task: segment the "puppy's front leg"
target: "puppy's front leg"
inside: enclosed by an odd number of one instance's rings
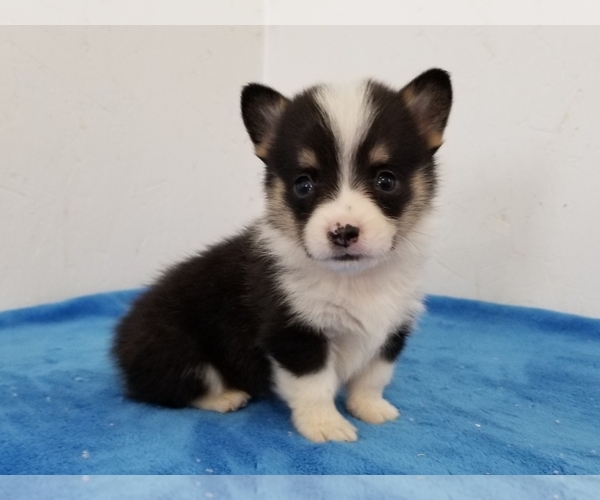
[[[292,411],[292,420],[299,433],[308,439],[315,442],[336,441],[355,441],[357,437],[357,430],[339,412],[335,406],[334,401],[338,386],[337,378],[331,366],[327,365],[317,373],[304,375],[296,375],[281,366],[275,366],[274,372],[276,389],[278,393],[287,403]]]
[[[363,370],[350,380],[347,386],[347,409],[355,417],[370,423],[381,423],[396,419],[400,414],[399,410],[383,398],[383,391],[392,378],[395,361],[404,347],[406,338],[410,333],[412,327],[409,322],[390,335],[378,354],[371,360]]]
[[[298,432],[306,438],[314,442],[337,441],[355,441],[357,437],[357,429],[339,413],[334,402],[339,386],[339,381],[329,352],[327,339],[321,334],[307,327],[292,325],[272,337],[269,347],[273,363],[274,386],[277,393],[286,401],[292,412],[292,420]]]
[[[387,360],[376,357],[366,366],[364,370],[351,380],[347,387],[347,409],[354,416],[366,422],[373,423],[381,423],[398,418],[399,414],[399,410],[383,398],[383,391],[385,387],[391,379],[393,371],[393,364]]]

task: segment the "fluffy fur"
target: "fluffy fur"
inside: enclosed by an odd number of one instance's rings
[[[238,410],[252,398],[275,392],[289,405],[296,429],[313,442],[357,439],[356,428],[338,412],[333,402],[338,391],[345,386],[349,413],[367,422],[380,423],[397,418],[399,411],[383,398],[383,390],[391,379],[395,361],[422,307],[419,286],[427,241],[429,214],[436,187],[434,155],[441,142],[453,98],[448,73],[436,69],[425,72],[398,92],[371,80],[343,87],[315,86],[289,99],[261,84],[249,84],[242,92],[242,116],[257,155],[265,162],[266,214],[241,233],[168,270],[135,304],[118,325],[112,350],[132,399],[174,407],[190,406],[222,412]]]

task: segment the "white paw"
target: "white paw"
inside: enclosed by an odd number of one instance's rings
[[[349,422],[335,409],[329,410],[316,410],[301,413],[297,412],[293,412],[293,421],[296,428],[300,434],[311,441],[320,443],[328,441],[346,441],[348,442],[357,440],[357,429]]]
[[[358,395],[353,397],[349,397],[347,404],[347,408],[350,413],[357,418],[366,422],[371,423],[378,424],[397,419],[400,414],[399,410],[380,396],[372,396]]]
[[[218,395],[210,395],[204,396],[192,402],[192,406],[201,409],[215,411],[222,413],[225,413],[235,411],[245,406],[250,398],[250,395],[242,391],[234,390],[227,390]]]

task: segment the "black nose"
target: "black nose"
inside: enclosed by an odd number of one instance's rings
[[[329,238],[333,244],[338,246],[347,247],[351,244],[357,241],[359,236],[359,228],[348,224],[344,227],[338,224],[336,229],[328,234]]]

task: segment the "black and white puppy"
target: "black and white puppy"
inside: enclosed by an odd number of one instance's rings
[[[372,81],[344,87],[317,85],[289,99],[267,86],[249,83],[241,93],[242,117],[257,154],[266,165],[264,181],[267,203],[266,214],[239,234],[168,270],[155,284],[139,297],[117,328],[112,352],[124,377],[127,393],[132,399],[173,407],[191,406],[221,412],[238,410],[252,398],[274,391],[289,405],[296,430],[311,441],[357,440],[357,429],[337,410],[333,400],[342,385],[346,390],[346,407],[351,414],[365,422],[380,423],[397,418],[400,412],[382,396],[392,376],[393,365],[422,307],[420,284],[425,243],[424,226],[428,221],[436,188],[434,155],[440,145],[451,107],[452,89],[447,72],[431,68],[398,91]]]

